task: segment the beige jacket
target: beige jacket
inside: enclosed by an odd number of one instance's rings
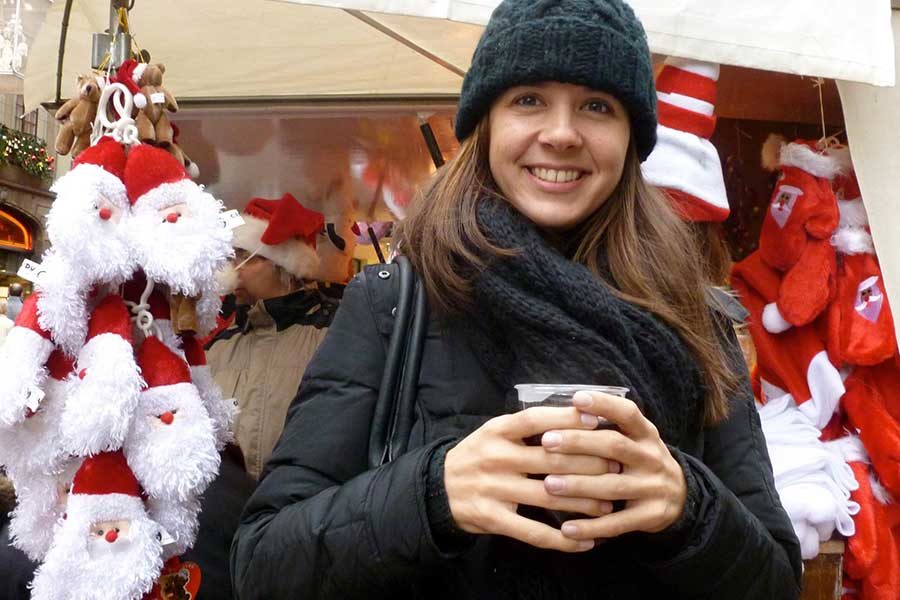
[[[306,367],[325,335],[336,306],[322,303],[317,293],[303,291],[258,303],[237,318],[237,324],[216,338],[207,351],[207,358],[213,378],[220,387],[225,398],[237,398],[240,410],[235,425],[236,440],[244,455],[248,474],[258,479],[264,466],[281,434],[288,408],[295,395]]]

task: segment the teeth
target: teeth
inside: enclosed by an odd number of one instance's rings
[[[544,181],[555,183],[562,183],[574,181],[580,178],[582,174],[582,171],[572,170],[560,170],[540,168],[534,168],[530,170],[535,176]]]

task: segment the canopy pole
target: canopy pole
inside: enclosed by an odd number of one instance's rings
[[[67,33],[72,4],[72,0],[66,0],[60,34],[56,80],[56,90],[55,101],[58,107],[61,103],[61,86]]]

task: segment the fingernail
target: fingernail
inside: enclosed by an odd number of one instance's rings
[[[577,536],[578,532],[578,528],[576,525],[566,522],[561,527],[561,531],[564,536],[569,537],[573,537]]]
[[[606,501],[600,501],[599,507],[602,512],[606,514],[613,512],[613,503]]]
[[[595,546],[595,542],[590,540],[589,540],[579,542],[577,546],[578,550],[582,551],[586,551],[591,549]]]
[[[585,413],[580,413],[580,418],[583,424],[591,427],[596,428],[599,422],[597,416]]]
[[[558,447],[562,441],[562,437],[560,433],[556,432],[546,432],[542,437],[542,445],[549,448]]]
[[[622,469],[621,464],[616,461],[610,461],[608,465],[608,472],[611,473],[616,474],[620,473]]]
[[[573,399],[573,405],[577,407],[582,408],[590,407],[592,404],[592,398],[590,394],[582,391],[574,394]]]
[[[563,491],[565,487],[565,481],[563,478],[555,476],[548,476],[544,479],[545,487],[549,492],[553,493],[557,493]]]

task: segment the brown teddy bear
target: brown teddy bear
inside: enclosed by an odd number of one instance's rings
[[[172,143],[164,148],[184,165],[185,169],[192,179],[197,179],[199,176],[199,167],[183,150],[178,143],[179,130],[176,124],[172,123],[173,134]]]
[[[77,82],[77,94],[60,107],[54,116],[61,124],[56,138],[55,147],[57,153],[64,155],[70,153],[74,159],[80,152],[89,147],[93,123],[95,119],[101,94],[101,87],[95,75],[90,74],[79,76]]]
[[[165,70],[164,64],[139,64],[134,72],[135,80],[145,101],[139,109],[136,121],[139,138],[142,142],[154,144],[160,147],[166,147],[173,143],[173,130],[166,111],[174,113],[178,111],[178,105],[173,95],[163,86],[162,81]]]

